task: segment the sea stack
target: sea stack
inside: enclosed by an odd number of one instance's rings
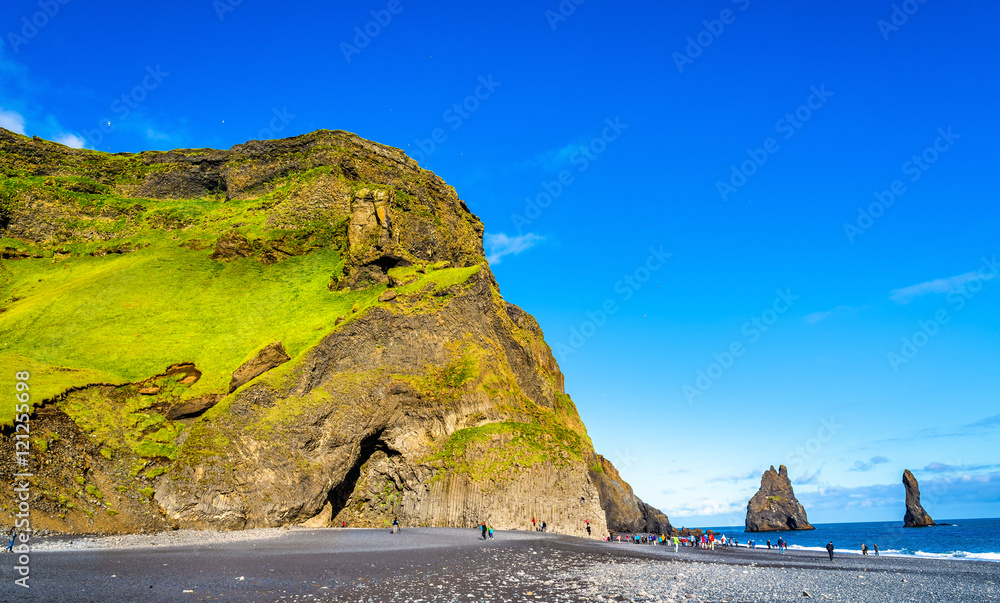
[[[816,528],[808,523],[805,509],[795,497],[785,465],[780,465],[778,471],[772,466],[762,476],[760,489],[748,503],[745,527],[747,532],[787,531],[794,530],[811,530]]]
[[[917,480],[907,468],[903,473],[902,482],[905,488],[905,500],[906,510],[904,518],[904,527],[924,527],[937,525],[921,505],[919,487]]]

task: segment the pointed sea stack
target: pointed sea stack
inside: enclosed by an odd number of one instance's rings
[[[908,469],[903,472],[902,482],[905,488],[905,500],[906,510],[904,518],[904,527],[924,527],[937,525],[921,505],[920,500],[920,495],[918,481]]]
[[[748,503],[745,530],[749,532],[804,530],[816,529],[808,521],[804,508],[795,497],[785,466],[781,464],[777,472],[773,466],[762,475],[761,488]]]

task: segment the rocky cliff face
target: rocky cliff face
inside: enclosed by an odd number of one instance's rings
[[[611,530],[669,532],[668,518],[639,500],[610,463],[595,453],[536,320],[503,298],[482,252],[483,226],[449,186],[400,152],[344,132],[320,132],[281,141],[252,142],[224,151],[206,149],[111,155],[66,147],[0,130],[0,224],[5,265],[0,328],[20,336],[0,359],[3,371],[31,369],[35,408],[32,418],[36,526],[68,531],[131,531],[175,526],[230,529],[296,524],[386,526],[397,516],[406,525],[469,526],[485,520],[499,529],[529,528],[532,516],[558,532],[582,535],[589,519],[596,538]],[[12,438],[3,437],[0,455],[13,455]],[[0,492],[0,504],[13,508],[9,492]],[[5,436],[12,417],[0,415]]]
[[[781,465],[777,472],[772,465],[762,476],[760,489],[748,503],[745,526],[746,532],[756,532],[798,530],[810,530],[815,528],[808,521],[804,508],[795,497],[785,465]]]
[[[937,525],[921,505],[919,487],[917,480],[907,468],[903,473],[902,482],[905,488],[905,505],[906,509],[904,517],[904,527],[924,527]]]

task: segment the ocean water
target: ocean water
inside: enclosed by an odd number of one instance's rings
[[[873,544],[878,543],[881,555],[900,555],[933,558],[986,560],[1000,562],[1000,519],[986,519],[934,520],[952,525],[921,528],[904,528],[901,521],[893,522],[878,522],[815,524],[816,530],[808,531],[746,533],[743,526],[711,527],[716,533],[738,539],[742,546],[749,539],[755,539],[759,550],[769,538],[774,546],[779,536],[786,540],[790,549],[825,551],[826,544],[832,541],[838,554],[860,554],[861,544],[866,543],[869,549],[869,555],[873,555]]]

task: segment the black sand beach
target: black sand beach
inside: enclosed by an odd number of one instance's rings
[[[790,551],[783,556],[776,551],[735,549],[702,550],[599,542],[551,534],[499,531],[495,540],[482,541],[476,529],[422,528],[391,535],[385,530],[353,529],[260,530],[253,533],[184,532],[87,540],[54,541],[41,545],[32,553],[30,591],[14,585],[13,556],[3,556],[3,601],[411,601],[730,601],[797,600],[808,598],[842,601],[1000,601],[1000,563],[935,560],[883,556],[879,558],[840,555],[832,562],[819,552]]]

